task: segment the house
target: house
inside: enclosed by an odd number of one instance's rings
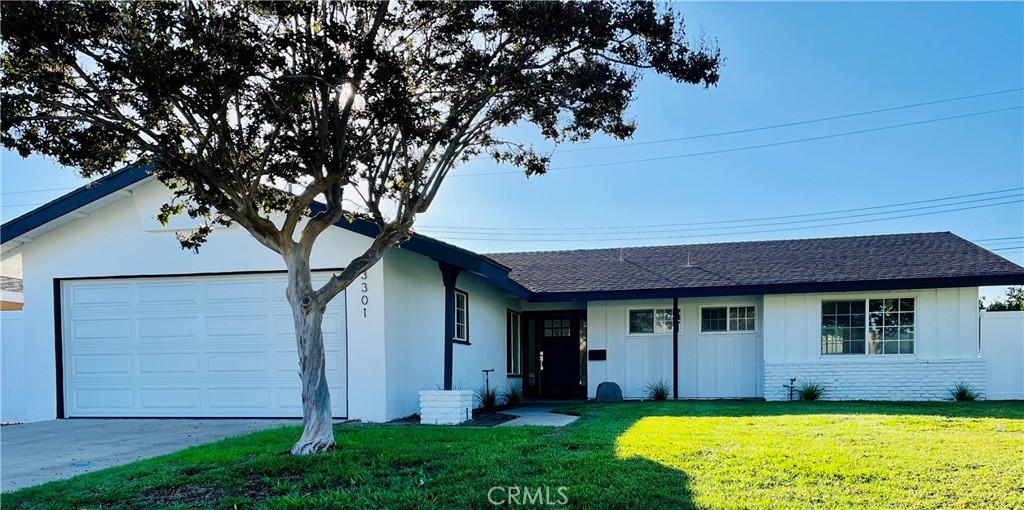
[[[4,276],[0,276],[0,311],[10,311],[21,310],[23,306],[23,289],[22,280],[19,278]]]
[[[678,398],[788,398],[784,386],[793,378],[827,383],[832,399],[939,400],[953,382],[964,381],[984,391],[987,368],[979,355],[978,286],[1024,283],[1024,269],[949,232],[899,235],[481,255],[418,234],[394,250],[328,306],[324,321],[327,370],[334,416],[371,421],[391,420],[419,412],[419,390],[483,387],[487,369],[492,387],[520,380],[526,395],[541,398],[593,398],[599,382],[616,381],[629,399],[643,396],[646,384],[665,380]],[[187,221],[163,226],[153,216],[170,193],[143,168],[129,166],[1,226],[3,257],[21,256],[25,294],[21,345],[2,361],[20,378],[3,386],[5,422],[75,417],[276,417],[301,415],[298,368],[282,261],[238,227],[220,229],[197,254],[180,250],[173,230],[190,226]],[[325,279],[368,245],[376,227],[366,222],[342,222],[321,236],[311,257],[316,279]]]

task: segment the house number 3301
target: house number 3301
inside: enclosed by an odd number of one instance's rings
[[[368,291],[368,285],[367,281],[368,277],[367,273],[364,272],[360,277],[363,281],[359,283],[359,287],[362,295],[361,294],[360,300],[363,307],[363,312],[364,318],[367,317],[367,306],[369,302]]]

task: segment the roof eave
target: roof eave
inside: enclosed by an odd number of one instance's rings
[[[148,164],[135,164],[121,169],[38,207],[0,226],[0,244],[4,253],[14,249],[36,237],[37,231],[66,216],[71,215],[83,208],[119,192],[150,177],[152,166]]]
[[[533,295],[532,302],[566,302],[701,297],[812,293],[880,291],[935,288],[974,287],[998,285],[1015,285],[1024,284],[1024,272],[1004,274],[933,278],[921,278],[828,282],[806,282],[782,284],[745,285],[729,286],[678,288],[617,290],[570,292],[538,292]]]

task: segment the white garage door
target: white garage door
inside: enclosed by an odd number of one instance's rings
[[[302,417],[301,392],[291,310],[285,298],[286,275],[278,273],[239,275],[62,281],[62,332],[65,415],[71,417]],[[323,323],[327,372],[334,417],[346,417],[346,359],[345,294],[340,295],[328,306]],[[315,279],[322,283],[327,275]]]

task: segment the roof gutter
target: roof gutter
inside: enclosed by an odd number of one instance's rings
[[[810,293],[904,290],[912,289],[933,288],[974,287],[998,285],[1017,285],[1024,284],[1024,274],[1018,273],[970,276],[898,279],[894,280],[843,281],[837,282],[813,282],[686,288],[643,289],[571,292],[535,292],[530,302],[566,302],[641,299],[662,299],[675,298]]]

